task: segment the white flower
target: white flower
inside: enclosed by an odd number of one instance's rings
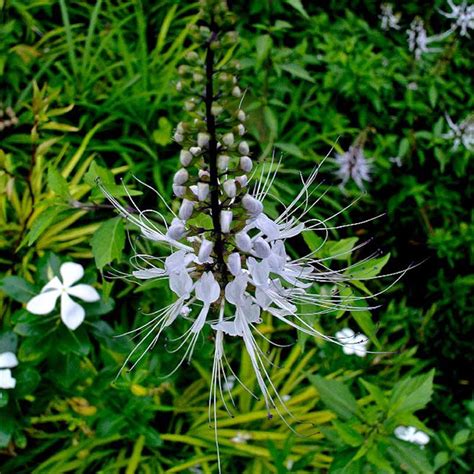
[[[18,360],[13,352],[5,352],[0,354],[0,389],[11,389],[15,388],[16,384],[16,379],[12,375],[12,373],[10,369],[16,367],[18,364]]]
[[[446,1],[451,9],[451,12],[446,12],[440,11],[441,14],[447,18],[454,20],[452,27],[453,30],[459,28],[460,28],[460,36],[470,36],[467,30],[470,29],[474,29],[474,4],[469,5],[466,0],[462,1],[458,6],[451,0]]]
[[[372,169],[372,160],[365,158],[363,150],[360,146],[352,145],[344,154],[336,154],[335,160],[338,167],[336,174],[341,180],[341,184],[342,188],[351,178],[355,182],[360,189],[364,191],[364,181],[370,182],[371,180],[370,174]]]
[[[381,21],[381,28],[386,31],[392,28],[393,29],[399,30],[400,28],[399,22],[401,17],[400,13],[394,14],[393,11],[393,5],[389,4],[382,4],[380,8],[381,8],[381,13],[379,17]]]
[[[407,31],[409,50],[414,53],[416,60],[419,60],[424,53],[433,53],[441,51],[441,48],[437,47],[430,47],[430,43],[435,43],[443,40],[453,32],[449,30],[439,35],[428,37],[423,21],[419,18],[415,18],[410,25],[410,27]]]
[[[365,357],[367,352],[366,347],[368,343],[368,338],[362,334],[355,334],[354,331],[348,328],[345,328],[335,334],[338,341],[342,344],[343,348],[343,352],[348,355],[354,354],[360,357]]]
[[[417,429],[412,426],[404,427],[406,426],[398,426],[394,431],[395,436],[401,440],[416,444],[420,446],[424,446],[428,443],[430,439],[428,435],[422,431]]]
[[[474,116],[470,116],[458,124],[454,123],[450,116],[446,114],[446,120],[450,129],[447,133],[442,135],[442,138],[453,141],[452,149],[457,150],[461,144],[469,151],[474,151]]]
[[[79,264],[71,262],[61,264],[60,271],[62,281],[56,276],[42,288],[40,294],[32,298],[27,304],[26,309],[30,312],[34,314],[42,315],[50,313],[54,308],[59,297],[61,298],[61,318],[63,322],[69,329],[74,330],[82,323],[85,317],[85,312],[84,308],[74,301],[71,296],[78,298],[83,301],[88,302],[94,302],[100,299],[98,292],[91,286],[86,284],[79,284],[72,286],[84,276],[84,268]]]

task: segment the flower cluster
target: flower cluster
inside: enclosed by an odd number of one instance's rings
[[[461,144],[469,151],[474,151],[474,116],[470,116],[458,124],[453,121],[450,116],[446,114],[446,120],[448,124],[449,128],[448,132],[442,135],[442,138],[452,141],[453,143],[452,149],[457,150]]]
[[[340,187],[344,187],[351,178],[361,190],[364,190],[364,182],[370,182],[371,180],[370,174],[372,169],[372,160],[365,157],[363,148],[360,143],[355,143],[345,152],[341,154],[336,154],[335,160],[338,167],[336,172],[336,176],[341,179]]]
[[[11,369],[17,366],[18,362],[17,358],[13,352],[5,352],[0,354],[0,389],[11,389],[15,388],[16,384],[16,379],[12,375]]]
[[[399,30],[400,28],[399,22],[401,17],[401,13],[393,13],[393,5],[385,3],[381,5],[381,13],[379,17],[381,21],[381,28],[385,31],[390,29],[394,29]]]
[[[394,433],[396,437],[404,441],[405,441],[422,446],[426,445],[430,439],[428,435],[422,431],[417,429],[412,426],[404,427],[406,426],[400,426],[395,429]]]
[[[423,20],[416,18],[411,23],[409,28],[407,31],[409,50],[415,55],[415,59],[419,60],[424,53],[432,53],[441,51],[440,47],[435,47],[429,46],[433,43],[435,43],[443,39],[439,36],[434,36],[428,37]]]
[[[61,308],[60,313],[62,322],[71,330],[77,329],[82,323],[85,317],[85,309],[71,298],[72,296],[86,302],[94,302],[99,301],[100,297],[98,293],[92,286],[85,284],[74,284],[84,276],[84,268],[79,264],[71,262],[66,262],[61,265],[60,270],[62,281],[55,275],[42,289],[39,295],[32,298],[27,304],[26,309],[33,314],[42,315],[49,314],[54,310],[57,300],[61,297]]]
[[[474,29],[474,4],[469,5],[466,0],[462,1],[459,5],[454,4],[453,0],[447,0],[451,11],[449,12],[440,11],[441,14],[447,18],[453,20],[453,24],[450,30],[455,30],[459,28],[461,36],[470,36],[467,30],[470,29]]]
[[[242,108],[242,92],[238,83],[236,63],[225,61],[225,46],[235,43],[235,32],[220,32],[230,22],[222,1],[206,0],[199,24],[191,31],[202,46],[186,56],[187,63],[181,66],[177,89],[189,94],[184,106],[190,118],[180,123],[174,134],[175,141],[181,145],[180,168],[174,176],[172,186],[179,205],[174,208],[168,204],[166,198],[157,193],[171,215],[171,221],[158,211],[139,209],[129,195],[133,208],[123,204],[100,182],[103,193],[124,218],[137,227],[145,239],[162,245],[170,250],[169,255],[162,257],[140,253],[131,258],[135,268],[131,275],[138,280],[166,280],[176,299],[172,303],[154,312],[145,324],[129,332],[143,334],[142,338],[125,361],[124,366],[141,350],[133,362],[132,369],[157,342],[162,334],[179,319],[189,325],[170,351],[183,353],[174,371],[185,361],[191,359],[200,335],[211,330],[214,350],[209,403],[209,418],[213,414],[217,442],[216,396],[224,397],[224,389],[231,389],[236,380],[243,385],[224,355],[224,341],[228,338],[240,339],[247,352],[270,417],[273,409],[282,417],[287,411],[284,398],[278,394],[266,368],[266,356],[257,342],[257,336],[265,337],[259,328],[264,318],[271,318],[309,335],[323,338],[347,348],[351,346],[359,356],[367,342],[342,340],[322,334],[308,321],[313,317],[339,310],[355,311],[362,310],[359,300],[366,298],[340,291],[351,278],[352,265],[334,271],[327,266],[328,258],[315,257],[327,240],[330,219],[320,220],[309,216],[321,198],[314,198],[318,168],[314,169],[306,179],[302,178],[302,189],[287,206],[282,203],[278,211],[271,215],[265,211],[264,200],[269,196],[280,165],[273,156],[269,163],[256,164],[245,136],[246,115]],[[309,231],[321,231],[325,237],[320,247],[301,257],[289,256],[286,241]],[[368,179],[368,165],[360,148],[352,147],[346,173],[360,185]],[[331,285],[333,292],[319,292],[318,287],[325,284]],[[312,309],[302,313],[301,306]]]
[[[6,107],[6,109],[3,109],[3,106],[0,102],[0,132],[7,128],[14,126],[18,124],[18,119],[14,111],[10,106]]]

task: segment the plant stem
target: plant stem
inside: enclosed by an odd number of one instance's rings
[[[213,81],[214,69],[214,52],[211,46],[212,41],[217,37],[217,24],[211,19],[210,27],[211,31],[211,36],[207,46],[206,61],[206,85],[205,94],[206,116],[207,130],[209,134],[208,162],[210,174],[210,183],[211,215],[213,224],[215,241],[214,246],[218,268],[222,276],[224,285],[227,279],[227,270],[224,259],[224,243],[220,221],[221,205],[219,201],[219,186],[217,164],[217,148],[216,127],[215,116],[211,113],[214,97]]]

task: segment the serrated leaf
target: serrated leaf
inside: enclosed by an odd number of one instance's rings
[[[293,7],[296,10],[305,18],[308,19],[310,18],[308,14],[304,8],[301,0],[286,0],[286,3]]]
[[[259,69],[268,57],[272,47],[273,41],[270,35],[265,34],[257,37],[256,42],[256,65]]]
[[[336,430],[341,440],[346,444],[352,447],[356,447],[361,445],[364,441],[364,438],[359,432],[349,425],[336,419],[332,421],[332,423]]]
[[[92,251],[94,256],[97,268],[101,270],[108,264],[115,260],[120,260],[125,243],[125,231],[122,218],[116,217],[103,222],[99,228],[95,232],[91,240]]]
[[[290,64],[284,64],[280,65],[281,69],[286,70],[284,71],[288,72],[294,76],[313,83],[315,82],[314,78],[301,66],[297,64],[293,63],[288,63]]]
[[[388,401],[383,392],[383,391],[376,386],[362,379],[360,379],[360,381],[364,387],[365,387],[372,397],[377,405],[383,410],[385,410],[386,409],[388,405]]]
[[[319,393],[321,399],[327,406],[330,409],[343,419],[349,419],[357,413],[358,409],[356,400],[346,386],[342,382],[326,379],[318,375],[309,377],[310,382],[315,386]]]
[[[425,407],[430,400],[433,392],[433,385],[434,369],[429,372],[429,373],[414,377],[409,377],[397,383],[393,389],[390,401],[389,415],[394,416],[398,413],[409,412],[413,412]]]
[[[425,453],[420,447],[411,445],[407,442],[401,441],[391,437],[390,442],[390,447],[388,448],[388,452],[398,469],[398,472],[407,472],[411,474],[424,474],[433,472],[433,468],[428,461]]]
[[[110,170],[98,165],[94,160],[91,164],[88,170],[84,176],[84,182],[93,188],[95,188],[98,178],[103,184],[108,185],[115,185],[113,173]]]

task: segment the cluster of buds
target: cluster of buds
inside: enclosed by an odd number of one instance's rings
[[[19,121],[13,109],[9,106],[4,109],[3,108],[3,104],[0,103],[0,132],[7,128],[17,125]]]

